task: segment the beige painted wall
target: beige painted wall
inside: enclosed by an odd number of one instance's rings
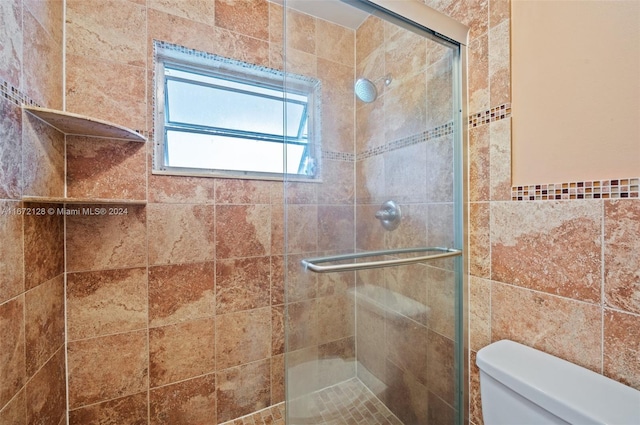
[[[514,185],[552,183],[633,177],[640,176],[640,2],[636,0],[592,1],[575,0],[561,1],[518,0],[512,2],[512,105],[513,109],[512,172]]]

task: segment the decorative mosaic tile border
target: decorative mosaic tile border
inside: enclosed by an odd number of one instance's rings
[[[0,78],[0,97],[6,99],[10,102],[19,107],[25,104],[29,106],[34,106],[39,107],[40,105],[18,89],[10,84],[6,81]]]
[[[348,162],[353,162],[355,159],[355,155],[352,153],[345,153],[341,152],[327,151],[323,150],[322,153],[322,158],[325,160],[343,161]]]
[[[469,127],[472,128],[492,122],[511,117],[511,103],[506,103],[495,107],[481,112],[475,113],[469,116]]]
[[[388,152],[424,142],[451,134],[453,134],[453,122],[448,123],[420,133],[393,141],[380,146],[368,149],[356,155],[356,160],[361,160],[382,154]]]
[[[550,200],[593,199],[607,199],[636,198],[640,198],[640,178],[625,178],[619,179],[578,182],[546,184],[539,185],[517,186],[512,187],[512,192],[511,199],[515,201]]]

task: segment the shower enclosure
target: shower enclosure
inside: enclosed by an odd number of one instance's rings
[[[285,375],[288,424],[396,423],[413,424],[462,423],[464,416],[464,276],[463,157],[464,75],[466,28],[418,2],[376,1],[325,2],[314,10],[314,2],[284,1],[283,58],[285,72],[318,79],[320,90],[313,109],[315,129],[309,131],[307,150],[313,155],[314,173],[309,179],[291,178],[284,183],[284,263],[285,301],[281,319],[285,330]]]

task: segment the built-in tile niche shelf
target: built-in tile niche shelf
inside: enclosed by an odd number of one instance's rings
[[[29,113],[39,118],[66,135],[90,136],[95,137],[117,139],[139,142],[146,142],[146,138],[142,135],[128,128],[105,121],[96,119],[78,114],[44,108],[28,106],[23,106],[23,109]]]
[[[64,135],[82,136],[142,143],[146,142],[146,137],[128,128],[105,121],[73,113],[50,109],[23,105],[23,110],[40,119]],[[29,203],[74,204],[98,204],[141,205],[148,204],[146,199],[89,198],[37,196],[23,196],[21,201]]]

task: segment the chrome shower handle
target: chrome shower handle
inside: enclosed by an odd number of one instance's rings
[[[389,200],[382,205],[380,209],[375,214],[375,218],[381,221],[382,226],[387,230],[393,230],[399,226],[401,219],[401,211],[399,206],[395,201]]]

